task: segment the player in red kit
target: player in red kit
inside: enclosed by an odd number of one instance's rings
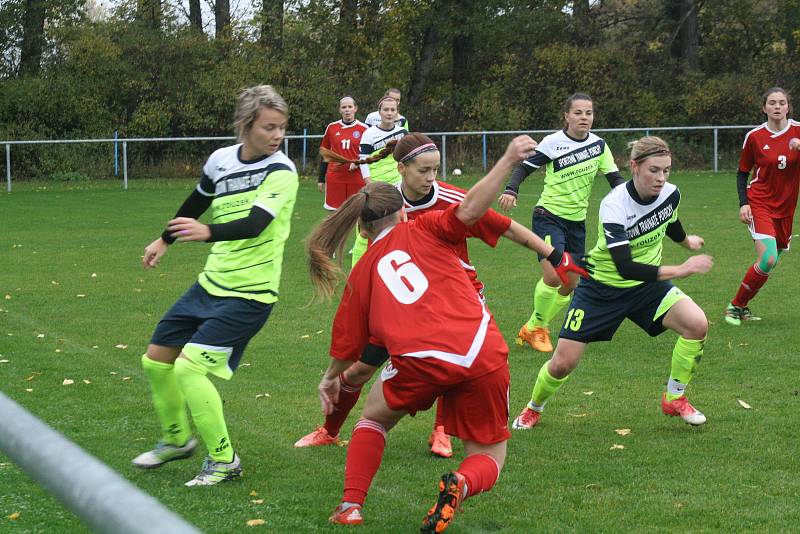
[[[466,192],[458,187],[436,180],[440,162],[440,153],[430,138],[421,133],[410,133],[401,139],[394,148],[393,156],[399,163],[398,168],[402,178],[398,187],[403,197],[406,215],[410,221],[427,212],[443,210],[463,200]],[[389,356],[384,352],[369,351],[340,376],[341,390],[338,400],[331,413],[326,416],[324,424],[297,441],[295,447],[311,447],[337,444],[339,440],[339,431],[359,398],[362,386],[372,377]],[[479,238],[491,247],[495,247],[500,237],[505,237],[524,246],[533,241],[533,233],[523,226],[490,209],[468,230],[467,237]],[[428,440],[432,453],[442,457],[452,457],[452,446],[444,428],[443,403],[437,402],[436,416],[433,430]],[[471,263],[466,240],[455,245],[461,264],[478,294],[482,295],[484,287]]]
[[[330,364],[318,388],[324,411],[331,410],[339,395],[339,376],[370,347],[383,348],[392,358],[373,386],[348,448],[343,499],[329,519],[336,524],[361,524],[361,512],[371,481],[380,466],[387,432],[405,415],[429,408],[440,395],[445,405],[445,430],[463,440],[466,456],[458,468],[441,477],[438,500],[423,520],[422,532],[441,532],[446,528],[464,499],[490,489],[498,479],[505,457],[508,436],[508,349],[494,321],[465,272],[455,247],[465,239],[469,230],[489,208],[506,175],[521,160],[531,155],[536,144],[529,136],[515,137],[496,166],[457,203],[442,211],[428,212],[407,223],[402,194],[390,184],[373,182],[345,202],[340,209],[326,218],[312,233],[308,241],[310,275],[318,295],[331,297],[342,271],[332,260],[335,250],[341,250],[355,223],[372,243],[351,272],[333,323]],[[548,257],[565,279],[569,272],[584,273],[569,256],[535,236],[531,247]]]
[[[790,95],[783,89],[774,86],[764,94],[762,111],[767,115],[767,122],[752,130],[746,135],[741,153],[737,181],[740,204],[739,219],[748,226],[755,245],[756,261],[748,270],[735,296],[725,309],[725,322],[738,327],[745,320],[756,320],[748,306],[749,302],[766,282],[782,253],[789,249],[792,232],[792,225],[800,184],[800,123],[787,118],[790,108]],[[752,179],[747,183],[752,170]]]
[[[337,153],[348,159],[358,159],[361,136],[368,129],[367,125],[354,118],[358,108],[354,99],[349,96],[344,96],[339,103],[340,120],[330,123],[326,128],[320,147]],[[335,210],[348,198],[357,192],[364,184],[358,165],[335,163],[328,163],[322,160],[318,180],[319,190],[325,194],[324,208],[328,210]]]

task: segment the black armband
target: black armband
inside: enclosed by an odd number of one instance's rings
[[[747,191],[749,172],[742,171],[740,170],[737,174],[737,190],[739,198],[739,207],[749,204],[749,201],[747,197]]]
[[[633,261],[630,246],[626,244],[608,248],[609,252],[616,267],[621,277],[625,279],[642,281],[647,282],[657,281],[658,278],[659,266],[651,265]]]
[[[510,194],[514,196],[518,196],[519,187],[520,185],[534,169],[522,163],[520,163],[513,171],[504,191],[505,194]]]
[[[666,235],[673,241],[677,243],[682,243],[686,239],[687,235],[679,219],[677,219],[673,222],[668,224],[666,230]]]
[[[609,184],[612,189],[621,184],[625,182],[625,180],[619,171],[613,171],[604,175],[609,183]]]
[[[267,226],[273,220],[273,216],[265,210],[254,205],[248,216],[225,223],[208,225],[211,236],[206,242],[229,241],[252,238],[258,236]]]
[[[558,266],[561,262],[563,258],[563,251],[555,247],[554,250],[547,257],[548,262],[554,267]]]
[[[320,168],[318,178],[318,183],[325,183],[326,181],[326,175],[328,167],[328,162],[327,162],[323,160],[320,164]]]
[[[211,205],[213,197],[203,195],[195,188],[176,212],[175,218],[180,217],[186,217],[196,219],[200,217]],[[169,234],[166,228],[160,237],[168,244],[174,243],[176,239]]]
[[[388,360],[390,355],[385,347],[379,345],[369,344],[363,349],[360,359],[361,362],[374,367],[378,367]]]

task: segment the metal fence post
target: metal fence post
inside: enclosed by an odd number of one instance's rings
[[[124,189],[127,190],[128,188],[128,172],[127,149],[127,141],[124,140],[122,144],[123,150],[123,181]]]
[[[486,133],[482,133],[482,150],[483,168],[484,174],[487,170],[487,140]]]
[[[307,128],[303,128],[303,138],[302,161],[302,169],[304,172],[306,167],[307,145]]]
[[[718,172],[718,129],[714,127],[713,134],[713,172],[716,173]]]
[[[10,148],[10,144],[6,143],[6,167],[7,187],[7,191],[9,194],[12,190],[11,179],[11,167]]]
[[[441,150],[442,158],[442,174],[443,180],[447,181],[447,161],[446,140],[447,136],[443,134],[442,137],[442,152]]]
[[[118,130],[114,130],[114,176],[119,176],[119,161],[118,138]]]
[[[288,158],[289,154],[289,141],[288,137],[285,137],[284,140],[284,153]]]

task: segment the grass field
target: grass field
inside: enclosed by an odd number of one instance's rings
[[[0,390],[206,532],[249,531],[245,521],[261,517],[266,532],[345,531],[326,523],[341,494],[345,448],[293,449],[292,443],[322,420],[315,388],[326,364],[333,304],[305,308],[312,293],[304,263],[302,239],[323,214],[315,182],[302,182],[285,260],[281,299],[266,326],[249,346],[244,365],[231,382],[218,382],[234,446],[242,458],[245,474],[240,481],[211,488],[184,488],[183,483],[199,472],[200,456],[150,472],[135,470],[129,460],[158,440],[158,428],[139,360],[158,318],[193,281],[202,267],[208,244],[173,245],[158,270],[143,272],[139,259],[144,246],[155,238],[193,185],[188,182],[135,181],[127,192],[114,183],[49,186],[17,183],[14,194],[0,194],[0,361]],[[684,193],[680,216],[688,232],[702,235],[716,263],[711,273],[676,282],[703,307],[712,323],[704,357],[687,394],[710,419],[698,429],[660,414],[659,396],[667,378],[675,335],[667,332],[655,340],[626,323],[612,342],[591,345],[577,371],[550,403],[538,428],[512,437],[505,470],[494,492],[469,500],[449,532],[792,531],[800,524],[797,434],[800,401],[797,368],[800,335],[795,307],[800,300],[797,253],[786,255],[752,307],[764,320],[733,329],[721,322],[721,314],[753,256],[751,240],[738,220],[734,175],[681,172],[672,177]],[[366,504],[363,532],[413,532],[435,496],[438,477],[459,462],[431,457],[426,446],[432,412],[402,421],[390,435],[385,457]],[[512,418],[528,399],[535,375],[547,356],[512,344],[516,331],[530,313],[532,289],[540,274],[533,255],[505,241],[494,251],[478,242],[471,247],[474,262],[487,287],[488,304],[510,344]],[[85,532],[82,524],[0,455],[0,532]],[[541,190],[541,176],[530,177],[512,216],[528,226],[531,208]],[[599,179],[590,208],[588,246],[595,242],[597,206],[608,185]],[[677,263],[687,256],[685,249],[666,243],[665,263]],[[348,436],[356,418],[354,413],[342,432]],[[630,429],[630,435],[618,436],[616,429]],[[738,398],[753,406],[744,410]]]

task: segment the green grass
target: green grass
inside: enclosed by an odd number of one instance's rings
[[[0,387],[9,396],[206,532],[242,532],[248,519],[264,518],[266,532],[345,531],[328,525],[327,518],[341,495],[345,450],[339,447],[296,451],[291,444],[322,420],[315,387],[326,364],[333,304],[305,308],[312,293],[303,261],[302,239],[322,216],[321,199],[312,180],[302,182],[285,260],[281,299],[263,331],[250,343],[243,366],[231,382],[218,382],[234,444],[244,462],[243,480],[213,488],[183,488],[183,483],[198,472],[200,457],[145,473],[132,467],[129,460],[158,439],[158,428],[139,361],[157,319],[194,280],[209,246],[183,243],[171,248],[158,270],[143,272],[139,258],[144,246],[155,238],[192,186],[191,182],[134,182],[123,192],[118,183],[16,184],[14,193],[0,195],[0,360]],[[721,313],[754,256],[746,228],[738,222],[734,178],[732,174],[676,173],[673,178],[683,192],[681,219],[689,232],[702,235],[717,263],[710,274],[676,282],[705,309],[712,323],[703,361],[689,389],[689,397],[710,419],[699,429],[660,415],[659,396],[668,375],[674,333],[652,339],[631,324],[624,324],[612,342],[591,345],[573,377],[551,401],[539,427],[511,438],[506,468],[495,491],[470,500],[449,531],[456,533],[558,531],[790,531],[800,522],[796,430],[798,423],[797,348],[800,344],[795,305],[800,297],[797,254],[787,254],[753,305],[764,320],[735,329],[721,322]],[[390,435],[384,461],[369,494],[362,532],[411,532],[433,500],[438,476],[458,463],[429,456],[425,443],[433,416],[429,413],[404,420]],[[533,255],[505,241],[494,251],[477,242],[471,246],[473,259],[487,287],[488,302],[510,346],[512,418],[527,401],[534,378],[546,356],[512,344],[516,331],[530,313],[532,289],[540,274]],[[9,461],[0,456],[0,532],[83,532],[86,528]],[[541,188],[540,176],[525,183],[514,217],[526,225]],[[597,205],[608,186],[598,179],[590,210],[588,244],[595,242]],[[665,262],[676,263],[686,257],[685,249],[666,243]],[[356,418],[353,414],[343,430],[348,435]],[[750,403],[751,411],[738,406],[737,398]],[[615,434],[621,428],[632,429],[628,437]],[[22,514],[15,522],[6,518],[16,511]]]

